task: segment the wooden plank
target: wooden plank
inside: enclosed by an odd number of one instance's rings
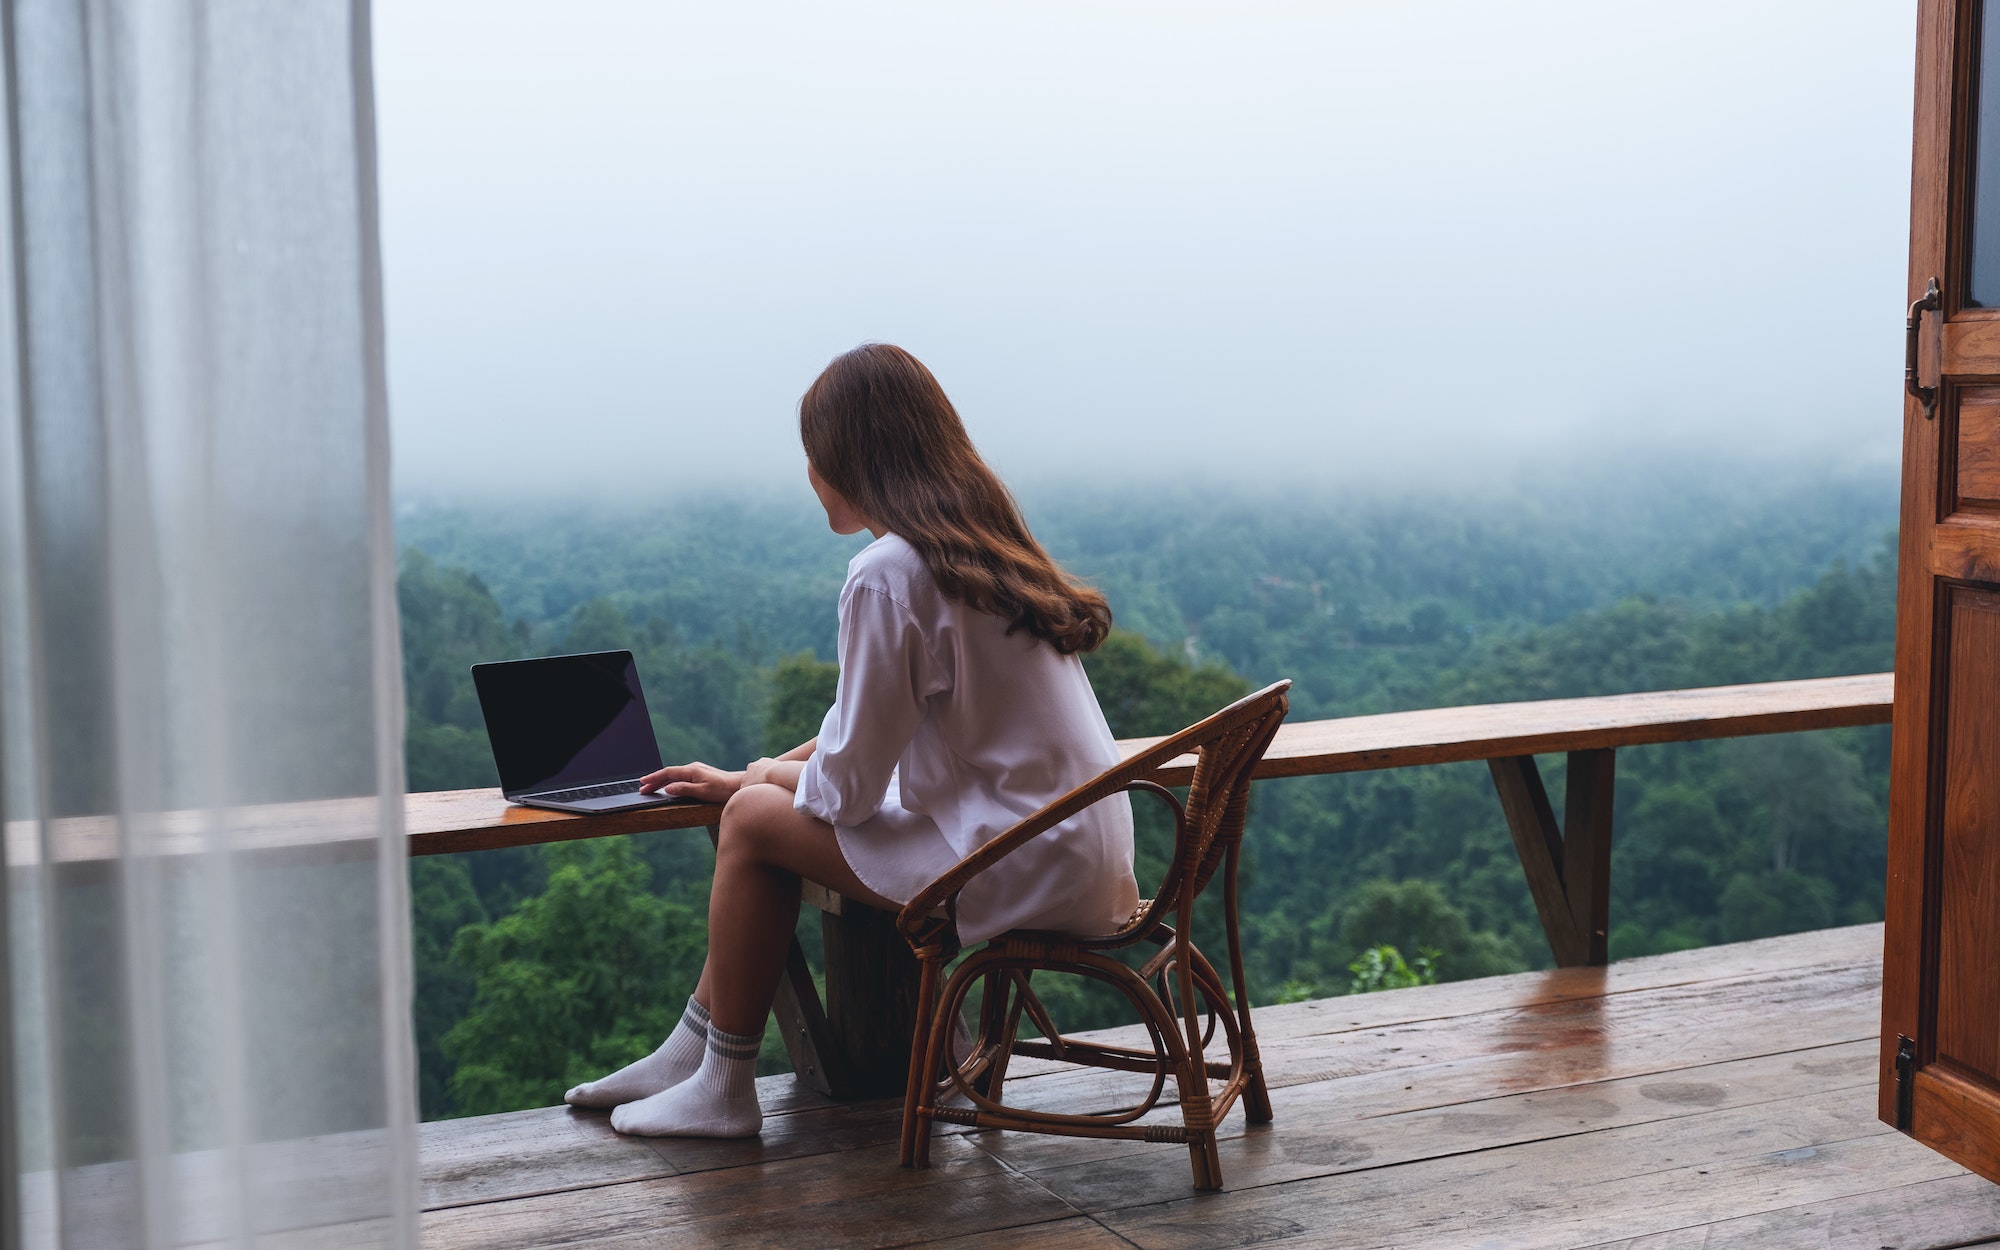
[[[475,1247],[485,1250],[515,1250],[578,1242],[600,1245],[643,1244],[649,1247],[708,1247],[723,1243],[747,1247],[878,1245],[892,1228],[897,1241],[915,1241],[1070,1218],[1076,1214],[1035,1184],[1008,1171],[957,1136],[935,1142],[930,1169],[898,1168],[895,1144],[676,1177],[558,1193],[429,1214],[421,1234],[428,1250]]]
[[[1257,772],[1259,778],[1328,774],[1485,759],[1888,723],[1893,691],[1892,673],[1570,699],[1443,708],[1282,725]],[[1185,783],[1192,761],[1182,760],[1162,774],[1170,782]],[[1120,748],[1128,758],[1162,739],[1121,740]]]
[[[1468,706],[1283,725],[1257,773],[1259,777],[1310,775],[1656,743],[1887,723],[1893,682],[1890,673],[1575,699]],[[494,788],[414,794],[406,799],[405,822],[412,854],[431,854],[706,825],[719,817],[714,805],[689,805],[589,816],[509,806]],[[1128,759],[1161,739],[1122,739],[1119,748]],[[1165,770],[1166,780],[1186,782],[1192,761],[1181,761]]]
[[[1369,1029],[1259,1041],[1268,1079],[1274,1089],[1361,1076],[1409,1087],[1414,1099],[1436,1097],[1438,1081],[1463,1079],[1482,1092],[1515,1092],[1843,1042],[1872,1036],[1880,982],[1873,966],[1838,965],[1595,999],[1585,999]],[[1045,1067],[1011,1082],[1010,1098],[1027,1105],[1085,1111],[1106,1109],[1137,1078],[1075,1069],[1052,1071]],[[1456,1066],[1471,1064],[1477,1069],[1464,1079],[1454,1075]],[[1777,1017],[1786,1022],[1780,1031],[1766,1023]]]
[[[1479,1245],[1484,1250],[1566,1247],[1758,1212],[1783,1192],[1794,1205],[1956,1175],[1956,1166],[1875,1123],[1868,1089],[1862,1087],[1692,1115],[1670,1120],[1251,1189],[1096,1213],[1100,1221],[1142,1247],[1200,1247],[1256,1241],[1296,1246],[1394,1245],[1403,1250]]]
[[[1879,922],[1621,960],[1608,966],[1544,970],[1290,1004],[1254,1007],[1254,1021],[1260,1041],[1532,1007],[1542,1005],[1841,965],[1880,964],[1883,926]]]
[[[429,1123],[422,1128],[421,1154],[427,1204],[444,1205],[540,1192],[569,1182],[541,1176],[544,1169],[652,1168],[697,1171],[895,1142],[901,1114],[897,1103],[836,1106],[787,1075],[758,1081],[767,1119],[763,1136],[755,1142],[639,1142],[611,1135],[606,1115],[559,1108]],[[1623,961],[1606,969],[1555,970],[1261,1009],[1257,1021],[1266,1043],[1431,1023],[1489,1033],[1511,1015],[1577,1001],[1698,987],[1704,969],[1725,980],[1799,974],[1838,965],[1872,964],[1880,948],[1880,925],[1824,931]],[[1621,1045],[1609,1065],[1573,1022],[1550,1021],[1570,1042],[1549,1049],[1507,1050],[1422,1064],[1393,1062],[1429,1053],[1408,1029],[1375,1040],[1373,1054],[1348,1050],[1344,1066],[1363,1069],[1356,1075],[1288,1087],[1279,1094],[1281,1131],[1295,1131],[1299,1116],[1327,1114],[1314,1099],[1329,1098],[1331,1112],[1345,1118],[1380,1116],[1471,1101],[1496,1092],[1560,1087],[1565,1081],[1662,1073],[1688,1060],[1674,1045]],[[1028,1168],[1038,1156],[1057,1163],[1100,1157],[1102,1144],[1008,1134],[988,1136],[1009,1161]],[[1116,1043],[1137,1040],[1128,1032],[1107,1031],[1084,1036]],[[1806,1046],[1814,1040],[1795,1030],[1785,1030],[1793,1045]],[[1224,1132],[1241,1135],[1241,1116],[1231,1116]],[[580,1132],[586,1148],[574,1159],[572,1134]],[[613,1157],[592,1141],[622,1143]],[[1025,1059],[1017,1070],[1024,1081],[1034,1075]],[[599,1170],[593,1183],[602,1183],[616,1172]]]
[[[610,1129],[607,1115],[584,1114],[562,1107],[425,1123],[419,1129],[420,1180],[424,1208],[433,1209],[673,1175],[675,1169],[641,1139],[620,1136]]]
[[[2000,1240],[2000,1189],[1978,1176],[1960,1175],[1795,1206],[1582,1247],[1578,1250],[1771,1250],[1946,1250]]]
[[[1237,1192],[1348,1172],[1381,1169],[1462,1154],[1572,1138],[1737,1108],[1774,1104],[1841,1090],[1864,1111],[1872,1093],[1875,1048],[1871,1037],[1808,1053],[1814,1061],[1802,1065],[1791,1052],[1381,1115],[1356,1115],[1342,1096],[1339,1082],[1274,1092],[1275,1127],[1233,1128],[1219,1146],[1226,1187]],[[982,1133],[970,1138],[1087,1214],[1186,1197],[1187,1176],[1176,1176],[1165,1164],[1178,1158],[1171,1150],[1119,1142],[1124,1149],[1086,1160],[1056,1149],[1019,1150],[1012,1134]]]
[[[1804,1141],[1826,1131],[1806,1124],[1793,1147],[1717,1159],[1690,1154],[1686,1165],[1598,1182],[1568,1195],[1573,1204],[1550,1201],[1545,1180],[1542,1194],[1522,1193],[1498,1210],[1479,1210],[1482,1250],[1564,1250],[1612,1235],[1628,1235],[1689,1222],[1724,1220],[1766,1209],[1780,1194],[1803,1203],[1833,1201],[1888,1185],[1917,1184],[1950,1176],[1952,1164],[1895,1134],[1886,1132],[1840,1140]],[[1441,1219],[1439,1230],[1403,1243],[1410,1250],[1460,1250],[1465,1224]],[[1641,1159],[1641,1169],[1655,1160]]]
[[[1296,1050],[1278,1057],[1272,1091],[1280,1132],[1330,1116],[1352,1120],[1459,1106],[1498,1096],[1547,1092],[1613,1080],[1662,1077],[1691,1067],[1780,1056],[1821,1080],[1832,1081],[1839,1071],[1834,1047],[1872,1040],[1873,979],[1847,968],[1853,979],[1844,989],[1821,979],[1793,983],[1789,991],[1770,995],[1766,1018],[1783,1018],[1785,1028],[1730,1028],[1727,1016],[1755,1009],[1771,982],[1753,983],[1736,996],[1735,1012],[1690,1019],[1686,1000],[1658,1005],[1658,1009],[1601,1019],[1570,1017],[1518,1019],[1466,1018],[1460,1026],[1372,1032],[1297,1040]],[[1120,1084],[1094,1072],[1026,1081],[1009,1099],[1055,1110],[1100,1111],[1132,1103],[1130,1077]],[[1116,1156],[1119,1150],[1004,1133],[984,1144],[1026,1171],[1042,1160],[1066,1163]],[[1254,1134],[1234,1113],[1221,1127],[1224,1138]],[[1171,1124],[1176,1113],[1168,1107],[1148,1119]]]
[[[405,799],[404,822],[412,856],[492,849],[651,831],[704,828],[720,822],[721,804],[685,804],[588,815],[508,804],[497,788],[411,793]]]
[[[1191,1203],[1178,1147],[941,1130],[934,1148],[947,1174],[901,1172],[892,1165],[900,1107],[893,1101],[833,1106],[780,1077],[759,1082],[770,1113],[763,1138],[735,1143],[664,1139],[641,1143],[677,1174],[454,1209],[426,1220],[427,1244],[529,1246],[599,1240],[628,1245],[873,1244],[894,1229],[893,1241],[985,1247],[1123,1244],[1059,1199],[1109,1195],[1105,1222],[1142,1245],[1210,1245],[1269,1238],[1295,1245],[1576,1246],[1713,1226],[1964,1177],[1952,1164],[1870,1121],[1874,959],[1880,928],[1861,927],[1583,968],[1272,1008],[1258,1023],[1299,1082],[1276,1089],[1277,1125],[1248,1132],[1232,1115],[1221,1147],[1228,1192]],[[505,1117],[450,1128],[474,1143],[469,1153],[505,1149]],[[1005,1163],[995,1171],[964,1171],[968,1149]],[[1776,1234],[1761,1245],[1820,1244]],[[1703,983],[1702,964],[1735,977]],[[1061,1080],[1023,1074],[1025,1085]]]
[[[973,1234],[927,1243],[942,1250],[1047,1250],[1051,1247],[1059,1247],[1063,1250],[1130,1250],[1131,1243],[1088,1217],[1079,1217]]]

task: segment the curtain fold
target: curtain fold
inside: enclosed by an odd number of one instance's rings
[[[415,1245],[416,1192],[408,923],[401,824],[402,702],[394,594],[367,4],[340,0],[8,0],[0,10],[4,49],[7,191],[0,271],[0,809],[5,813],[4,994],[12,1048],[6,1211],[23,1246]]]

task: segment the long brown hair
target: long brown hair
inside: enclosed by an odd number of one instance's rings
[[[975,449],[957,412],[931,372],[910,353],[889,344],[865,344],[834,359],[807,391],[800,405],[801,436],[808,459],[818,475],[871,520],[912,544],[947,598],[1002,617],[1065,654],[1093,651],[1110,632],[1111,612],[1103,594],[1067,576],[1030,534],[1011,495]]]

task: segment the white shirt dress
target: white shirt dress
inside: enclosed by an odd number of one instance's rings
[[[839,603],[838,691],[796,787],[795,808],[834,826],[842,855],[861,882],[887,899],[906,902],[965,855],[1121,760],[1080,660],[1019,629],[1009,637],[1006,620],[945,598],[915,548],[893,533],[873,542],[852,560]],[[969,884],[959,898],[958,929],[962,942],[979,942],[1018,927],[1097,935],[1118,929],[1136,907],[1131,807],[1123,794],[1106,799],[1019,848]]]

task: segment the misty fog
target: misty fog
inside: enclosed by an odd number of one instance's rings
[[[1609,5],[1597,0],[1416,0],[1398,4],[1037,0],[1008,3],[684,4],[430,0],[377,7],[375,43],[392,412],[399,489],[635,492],[796,482],[795,400],[827,357],[867,339],[900,342],[933,366],[995,464],[1017,479],[1224,471],[1301,482],[1402,481],[1646,451],[1892,466],[1898,450],[1914,5],[1825,0]]]

